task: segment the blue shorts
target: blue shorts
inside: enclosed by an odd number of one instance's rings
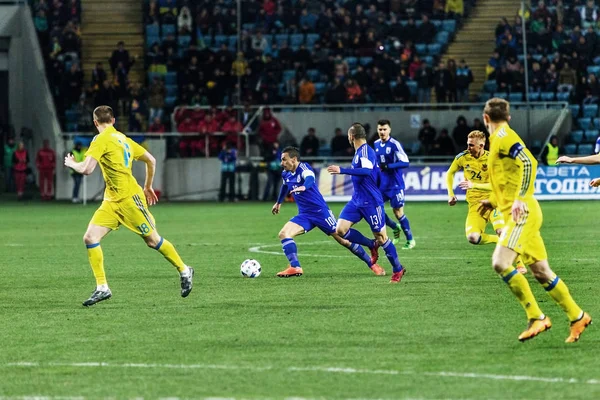
[[[343,219],[351,222],[356,223],[363,219],[369,224],[372,232],[381,232],[385,226],[385,214],[383,205],[377,206],[369,206],[359,207],[352,203],[348,203],[341,212],[339,219]]]
[[[385,191],[382,191],[382,195],[385,202],[390,201],[391,207],[395,209],[404,207],[404,189],[393,188]]]
[[[306,213],[300,214],[292,218],[290,221],[299,225],[307,232],[311,231],[315,226],[328,235],[335,233],[336,229],[337,221],[334,215],[330,209],[324,209],[319,213]]]

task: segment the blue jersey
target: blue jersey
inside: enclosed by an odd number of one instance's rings
[[[399,141],[391,137],[386,142],[382,142],[380,139],[375,142],[374,145],[378,163],[390,165],[396,164],[395,168],[389,168],[381,171],[381,178],[380,187],[382,191],[385,191],[392,188],[404,189],[405,186],[402,169],[408,166],[409,160]],[[397,163],[403,164],[398,166]]]
[[[375,151],[365,143],[357,149],[352,162],[352,168],[367,168],[371,170],[370,175],[363,176],[351,175],[354,191],[352,197],[352,201],[357,207],[370,206],[377,206],[383,204],[383,199],[378,184],[379,178],[379,171]]]
[[[600,152],[600,135],[596,140],[595,148],[594,152],[596,153],[594,154],[599,154]]]
[[[292,194],[296,203],[297,203],[299,214],[316,214],[328,209],[329,208],[318,189],[318,185],[316,183],[312,186],[303,192],[297,192]],[[305,185],[305,181],[307,177],[311,176],[316,180],[314,172],[310,166],[306,163],[300,162],[295,172],[285,171],[282,172],[283,184],[287,186],[287,190],[290,191],[298,187]]]

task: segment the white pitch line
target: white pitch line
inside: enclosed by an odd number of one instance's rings
[[[377,370],[343,367],[284,367],[280,368],[271,366],[235,365],[203,364],[170,364],[148,363],[127,363],[85,362],[51,362],[47,363],[31,362],[13,362],[0,364],[0,368],[9,368],[13,367],[24,368],[80,367],[97,368],[133,368],[178,369],[238,370],[262,371],[281,370],[293,372],[316,372],[346,374],[396,375],[415,375],[435,377],[504,381],[524,381],[550,383],[577,384],[600,385],[600,379],[586,379],[555,377],[544,377],[521,375],[506,375],[482,373],[445,371],[423,372],[404,370]]]
[[[281,247],[281,244],[263,244],[265,245],[253,246],[248,249],[249,252],[285,256],[285,254],[281,251],[273,251],[261,250],[264,248]],[[352,256],[349,254],[345,256],[340,255],[336,255],[324,254],[323,255],[298,252],[299,257],[308,257],[331,258],[348,258]],[[317,241],[313,242],[302,242],[298,243],[299,247],[306,246],[321,244],[333,244],[333,241]]]

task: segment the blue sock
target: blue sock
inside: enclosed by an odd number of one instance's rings
[[[394,246],[389,238],[382,246],[385,252],[386,256],[391,264],[393,268],[393,272],[400,272],[403,268],[399,260],[395,246]]]
[[[360,245],[365,246],[371,249],[373,248],[375,244],[375,240],[373,239],[369,239],[363,235],[363,234],[358,231],[354,229],[349,229],[347,233],[343,236],[343,238],[353,243],[356,243]]]
[[[291,266],[295,268],[299,268],[300,266],[297,255],[297,246],[292,238],[286,238],[281,241],[283,250],[290,263]]]
[[[398,225],[398,223],[397,223],[388,216],[386,212],[385,217],[386,225],[391,228],[393,229],[397,229]]]
[[[409,221],[405,214],[399,220],[399,222],[404,233],[408,241],[409,240],[413,240],[413,238],[411,230]]]
[[[363,247],[358,244],[355,243],[351,243],[349,248],[348,249],[359,258],[365,262],[370,269],[372,265],[371,261],[370,256],[369,257],[363,248]]]

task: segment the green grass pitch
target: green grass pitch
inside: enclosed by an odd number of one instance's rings
[[[280,279],[273,276],[287,265],[277,237],[278,230],[296,211],[295,204],[285,204],[279,217],[270,215],[271,204],[160,204],[152,209],[161,234],[175,244],[185,261],[196,268],[195,287],[189,298],[180,298],[178,274],[162,257],[125,228],[111,234],[102,242],[112,299],[87,309],[81,305],[95,286],[81,238],[96,205],[2,203],[0,210],[2,241],[0,245],[0,398],[27,397],[142,398],[350,399],[600,399],[600,330],[593,324],[576,344],[564,344],[569,325],[564,315],[536,282],[531,285],[544,311],[554,320],[553,329],[524,344],[516,340],[526,323],[523,310],[489,265],[493,246],[472,247],[464,237],[465,204],[450,209],[445,203],[408,203],[406,208],[418,245],[411,251],[397,251],[408,271],[400,285],[389,285],[390,266],[381,250],[381,264],[388,272],[388,277],[376,277],[352,255],[317,230],[296,239],[305,274],[302,278]],[[543,233],[553,269],[564,279],[578,303],[594,317],[599,318],[597,202],[542,202],[545,219]],[[262,275],[256,279],[242,279],[238,267],[245,258],[256,258],[262,265]],[[332,204],[334,213],[339,214],[342,205]],[[366,233],[364,221],[358,227]],[[253,247],[265,253],[249,252]]]

